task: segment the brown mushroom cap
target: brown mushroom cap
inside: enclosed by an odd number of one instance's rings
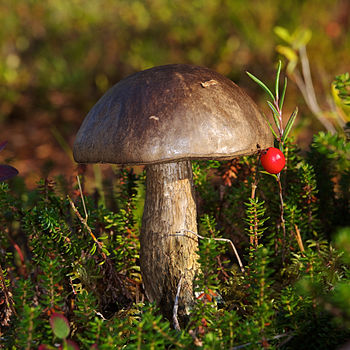
[[[103,162],[121,164],[148,164],[189,159],[229,159],[237,156],[250,154],[257,151],[257,143],[262,149],[273,145],[273,138],[266,122],[262,117],[255,104],[247,94],[229,79],[207,68],[180,64],[156,67],[134,74],[120,81],[105,93],[87,115],[78,133],[74,145],[74,157],[77,162],[88,163]]]

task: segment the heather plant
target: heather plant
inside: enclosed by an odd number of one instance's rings
[[[222,162],[194,162],[193,167],[198,200],[199,226],[199,262],[201,267],[195,281],[195,301],[186,324],[176,324],[176,300],[174,300],[174,317],[170,320],[164,319],[156,307],[148,302],[143,290],[139,264],[139,245],[140,215],[144,190],[144,173],[137,174],[130,169],[118,168],[114,174],[117,186],[91,194],[85,192],[83,173],[74,184],[61,185],[62,179],[40,181],[36,189],[29,191],[18,185],[19,178],[0,183],[0,348],[7,349],[120,349],[171,349],[330,349],[343,345],[350,336],[349,302],[350,298],[349,269],[350,260],[349,169],[349,144],[345,133],[320,133],[314,136],[309,152],[303,154],[286,131],[291,130],[296,113],[287,122],[283,121],[281,100],[287,90],[283,88],[283,93],[268,93],[275,126],[271,126],[276,138],[276,147],[281,147],[286,158],[286,165],[279,175],[269,175],[262,169],[258,155]],[[282,71],[278,64],[276,87]]]

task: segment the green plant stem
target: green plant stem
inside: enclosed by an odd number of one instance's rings
[[[30,350],[32,347],[33,332],[34,328],[34,321],[33,323],[34,317],[34,308],[32,307],[30,308],[29,325],[27,335],[28,335],[26,343],[26,347],[25,350]]]
[[[252,183],[251,198],[253,200],[254,200],[259,179],[258,178],[259,172],[260,158],[260,154],[258,157],[257,167],[256,171],[254,175],[254,182]],[[253,236],[250,237],[250,242],[251,246],[253,246],[253,242],[255,245],[255,249],[258,245],[258,237],[256,223],[254,229],[251,225],[250,228],[251,232],[255,231],[254,232],[254,242],[253,241]]]
[[[280,175],[279,173],[276,177],[276,182],[277,180],[279,190],[280,206],[280,217],[282,230],[283,234],[282,247],[282,262],[284,263],[285,258],[286,240],[286,231],[284,215],[284,203],[283,196],[282,187],[280,179]]]
[[[257,226],[256,219],[255,222],[254,226],[255,227],[251,226],[250,227],[251,232],[254,232],[254,237],[252,236],[250,236],[250,242],[251,246],[255,245],[255,249],[258,245],[258,241]],[[254,200],[255,198],[255,194],[257,186],[256,180],[252,185],[251,198],[252,199]],[[255,212],[255,219],[256,217],[256,210]]]

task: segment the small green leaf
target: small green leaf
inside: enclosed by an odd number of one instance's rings
[[[108,249],[107,249],[105,245],[102,245],[102,249],[101,247],[102,252],[106,254],[108,257],[110,254],[110,253]]]
[[[277,181],[278,178],[276,174],[272,174],[266,171],[260,171],[260,173],[266,174],[271,176],[275,178]]]
[[[289,119],[285,128],[282,138],[282,142],[284,142],[287,138],[290,131],[294,123],[298,112],[298,108],[296,107]]]
[[[68,336],[70,332],[70,328],[69,323],[66,317],[62,314],[57,313],[53,313],[50,318],[50,324],[52,329],[55,336],[61,339],[66,339]]]
[[[274,102],[274,100],[275,99],[272,93],[266,85],[256,77],[250,73],[248,72],[246,72],[250,78],[256,82],[271,98]]]
[[[277,110],[273,104],[269,101],[267,101],[267,102],[273,113],[273,117],[276,125],[279,131],[281,128],[279,118],[279,114]]]
[[[275,85],[275,93],[276,101],[278,101],[279,93],[279,81],[280,75],[282,64],[281,60],[279,60],[276,76]]]
[[[283,91],[282,89],[282,93],[279,103],[279,108],[281,111],[283,106],[285,95],[285,94],[287,86],[287,79],[285,76]]]
[[[95,254],[97,247],[96,243],[94,243],[90,251],[90,254],[93,255]]]

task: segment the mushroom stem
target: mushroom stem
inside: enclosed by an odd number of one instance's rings
[[[186,160],[179,162],[155,164],[146,166],[146,194],[140,241],[140,264],[146,295],[151,302],[156,302],[163,314],[171,320],[173,307],[175,301],[178,283],[182,275],[182,286],[179,298],[179,306],[178,313],[181,321],[186,314],[193,301],[193,280],[198,267],[197,257],[198,243],[198,237],[194,234],[179,237],[175,233],[182,230],[197,232],[196,209],[191,162]]]

